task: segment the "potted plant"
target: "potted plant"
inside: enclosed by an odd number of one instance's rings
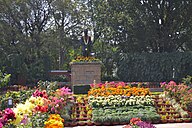
[[[99,117],[93,117],[94,124],[98,126],[102,125],[103,121],[103,117],[101,116]]]
[[[167,123],[167,120],[165,115],[162,115],[161,118],[161,122],[163,123]]]
[[[114,121],[110,123],[114,124],[112,125],[116,125],[120,124],[120,117],[118,116],[113,116],[111,121]]]
[[[176,118],[175,121],[177,123],[181,123],[182,121],[182,119],[180,118]]]
[[[87,124],[86,123],[85,121],[79,121],[78,124],[79,126],[83,126]]]
[[[130,121],[127,122],[126,116],[121,116],[119,117],[120,119],[120,124],[123,125],[130,123],[128,122]]]
[[[87,122],[88,127],[89,126],[92,126],[94,124],[91,120],[90,118]]]
[[[192,102],[190,102],[186,105],[189,117],[192,118]]]
[[[152,123],[155,123],[156,124],[160,122],[160,116],[158,114],[154,114],[151,118]],[[144,121],[144,120],[143,119],[143,121]]]
[[[175,121],[175,120],[171,115],[170,118],[168,120],[169,123],[174,123]]]
[[[191,122],[191,118],[182,118],[182,120],[186,123],[187,123]]]

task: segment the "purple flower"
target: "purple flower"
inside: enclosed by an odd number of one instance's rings
[[[28,120],[27,115],[24,115],[24,117],[22,121],[20,122],[23,124],[27,124]]]
[[[140,127],[141,128],[157,128],[155,126],[150,123],[144,122],[145,121],[141,121],[136,124],[136,125]]]

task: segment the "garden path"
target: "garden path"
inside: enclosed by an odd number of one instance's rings
[[[192,123],[172,123],[170,124],[155,124],[156,128],[192,128]],[[118,125],[116,126],[83,126],[69,127],[64,127],[67,128],[121,128],[125,125]]]

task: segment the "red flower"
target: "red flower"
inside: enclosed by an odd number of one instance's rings
[[[141,119],[139,118],[133,118],[130,120],[130,124],[136,125],[137,123],[141,121]]]

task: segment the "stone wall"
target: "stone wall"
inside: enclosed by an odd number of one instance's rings
[[[100,83],[101,81],[101,64],[99,63],[87,63],[83,62],[85,63],[75,63],[71,64],[71,79],[72,85],[87,84],[92,84],[95,79],[96,83]]]

